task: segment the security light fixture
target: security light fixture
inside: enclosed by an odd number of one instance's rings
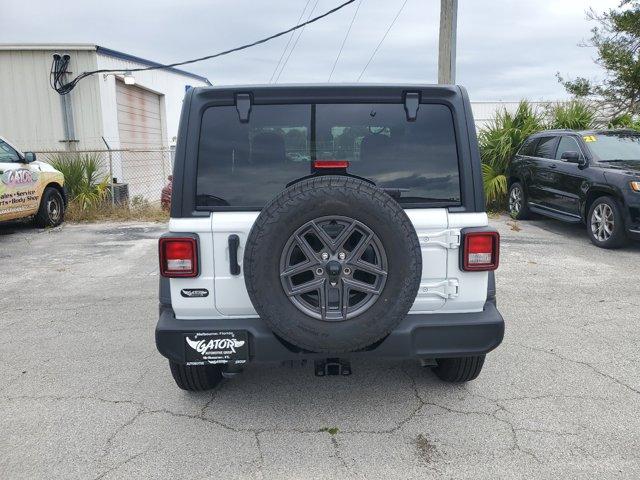
[[[128,85],[133,85],[137,82],[131,73],[132,72],[126,71],[123,78],[125,84]]]

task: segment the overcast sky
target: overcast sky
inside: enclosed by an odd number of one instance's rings
[[[3,21],[0,36],[1,43],[46,42],[75,42],[92,43],[164,63],[202,56],[256,40],[296,24],[306,6],[305,18],[319,14],[339,4],[342,0],[217,0],[107,0],[102,2],[82,0],[29,0],[27,9],[24,0],[1,0]],[[600,10],[616,7],[620,0],[497,0],[493,1],[459,0],[458,27],[457,82],[467,87],[472,100],[517,100],[521,98],[553,100],[567,97],[555,78],[556,71],[569,76],[601,77],[603,72],[593,63],[594,49],[576,46],[589,37],[593,24],[585,19],[585,11],[590,7]],[[437,78],[437,48],[440,0],[407,0],[406,6],[362,77],[361,82],[406,82],[435,83]],[[283,58],[287,60],[277,82],[326,82],[359,1],[306,28],[296,43],[296,34]],[[336,82],[355,82],[404,0],[363,0],[332,78]],[[266,83],[271,79],[289,37],[282,37],[266,44],[229,56],[184,67],[188,70],[208,77],[213,84]]]

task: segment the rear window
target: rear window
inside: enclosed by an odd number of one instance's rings
[[[211,107],[204,111],[201,127],[196,192],[196,205],[202,207],[236,207],[260,209],[292,181],[311,174],[313,160],[349,160],[348,172],[369,179],[399,198],[401,204],[419,206],[422,202],[460,205],[460,190],[458,160],[452,114],[445,105],[421,104],[415,121],[408,122],[403,104],[296,104],[292,105],[253,105],[249,122],[241,123],[235,106]]]
[[[525,156],[532,156],[534,155],[536,143],[538,139],[536,138],[528,138],[521,147],[519,151],[519,154]]]
[[[553,159],[555,156],[555,150],[557,137],[541,137],[538,142],[535,149],[535,154],[534,156],[542,158]]]

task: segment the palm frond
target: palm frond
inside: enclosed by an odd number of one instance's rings
[[[507,180],[505,175],[497,171],[490,164],[483,163],[482,165],[483,181],[485,197],[488,204],[498,204],[502,202],[506,199],[507,189]]]

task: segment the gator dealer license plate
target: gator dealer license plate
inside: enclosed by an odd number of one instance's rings
[[[185,335],[185,357],[187,365],[220,364],[229,364],[234,365],[247,363],[249,353],[248,344],[248,335],[246,331],[227,331],[225,332],[210,332],[189,334]]]

